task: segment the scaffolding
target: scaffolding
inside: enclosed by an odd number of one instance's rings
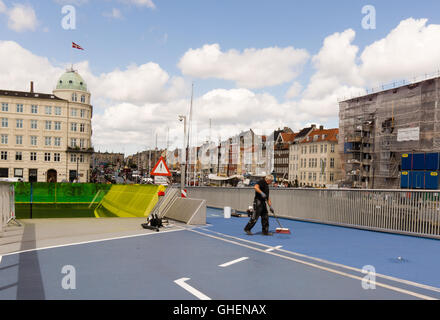
[[[401,157],[402,153],[421,152],[440,152],[440,131],[438,103],[440,78],[435,78],[380,92],[340,102],[340,111],[339,115],[340,125],[340,143],[339,147],[343,164],[342,169],[345,179],[345,185],[349,187],[386,189],[398,188],[400,184],[400,173]]]

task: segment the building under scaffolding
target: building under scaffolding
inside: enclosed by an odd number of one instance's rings
[[[339,150],[341,154],[342,172],[346,186],[351,187],[364,188],[387,189],[400,188],[400,170],[402,154],[416,152],[440,152],[439,94],[440,76],[432,79],[421,81],[343,101],[339,103],[339,123],[340,129]]]

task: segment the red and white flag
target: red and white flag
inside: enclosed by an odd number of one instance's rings
[[[77,44],[73,42],[72,43],[72,48],[81,49],[79,50],[84,50],[82,47]]]

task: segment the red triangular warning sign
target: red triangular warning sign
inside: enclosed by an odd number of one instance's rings
[[[171,174],[167,166],[163,157],[160,157],[160,158],[154,167],[150,174],[154,176],[171,176]]]

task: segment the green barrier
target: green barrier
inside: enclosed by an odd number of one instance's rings
[[[95,210],[95,216],[99,218],[102,217],[147,217],[155,206],[158,200],[158,191],[166,189],[162,186],[150,185],[112,185],[111,189],[109,190]]]
[[[32,184],[33,203],[37,204],[41,203],[81,203],[86,204],[95,203],[99,203],[110,189],[112,185],[108,184],[95,184],[87,183],[83,184],[75,183],[53,183],[37,182]],[[31,184],[27,182],[19,182],[14,183],[15,189],[15,202],[18,204],[22,203],[23,204],[31,202]]]

